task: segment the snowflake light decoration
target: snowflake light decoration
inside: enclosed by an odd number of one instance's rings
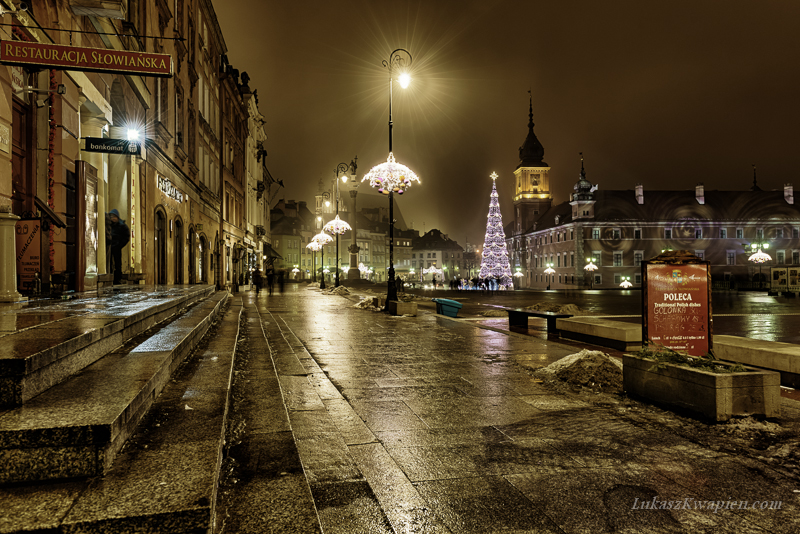
[[[761,264],[772,260],[771,256],[765,253],[760,249],[756,253],[752,254],[748,259],[750,261]]]
[[[333,241],[333,238],[329,235],[323,232],[322,232],[312,237],[312,242],[317,243],[320,247]]]

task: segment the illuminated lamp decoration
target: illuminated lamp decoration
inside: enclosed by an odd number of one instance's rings
[[[323,232],[328,232],[334,234],[341,235],[351,230],[350,226],[347,222],[340,219],[338,213],[334,219],[328,222],[323,228]]]
[[[633,285],[630,281],[630,277],[624,277],[623,276],[621,284],[620,282],[620,287],[627,289],[633,286]]]
[[[759,264],[767,262],[772,260],[771,256],[764,252],[759,248],[757,252],[749,256],[748,260]]]
[[[388,195],[391,192],[399,194],[403,194],[414,182],[420,182],[419,178],[412,170],[405,166],[396,162],[392,152],[390,152],[387,161],[374,167],[363,177],[362,181],[369,181],[371,187],[377,188],[378,192]]]
[[[485,279],[498,279],[500,289],[508,289],[513,287],[510,264],[506,244],[496,185],[497,174],[493,172],[491,176],[493,183],[484,244],[483,249],[481,267],[478,278]]]
[[[519,278],[523,277],[525,275],[520,271],[519,267],[514,274],[513,276]]]

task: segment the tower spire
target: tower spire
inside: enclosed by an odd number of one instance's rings
[[[756,166],[755,164],[752,165],[753,169],[753,186],[751,187],[751,191],[761,191],[761,188],[757,185]]]
[[[543,162],[544,149],[534,133],[534,127],[532,107],[532,92],[529,88],[529,113],[528,134],[523,145],[519,150],[520,158],[520,163],[518,167],[548,167],[547,163]]]

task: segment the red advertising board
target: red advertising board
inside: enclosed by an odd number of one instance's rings
[[[41,271],[41,242],[42,236],[40,219],[23,219],[16,222],[15,228],[16,240],[16,265],[19,282],[19,290],[30,291],[35,286],[35,282]]]
[[[147,76],[172,77],[172,60],[171,55],[108,49],[101,49],[22,41],[13,41],[5,40],[0,43],[0,63],[28,66],[33,65],[58,69],[78,71],[90,71],[137,74]]]
[[[695,356],[702,356],[709,352],[711,341],[708,264],[654,264],[646,263],[646,290],[645,311],[646,315],[645,342],[666,347]]]

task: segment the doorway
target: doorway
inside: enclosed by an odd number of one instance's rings
[[[155,284],[166,284],[166,244],[167,240],[166,233],[166,219],[164,213],[160,211],[156,211],[155,232],[155,258],[156,262],[155,269]]]

